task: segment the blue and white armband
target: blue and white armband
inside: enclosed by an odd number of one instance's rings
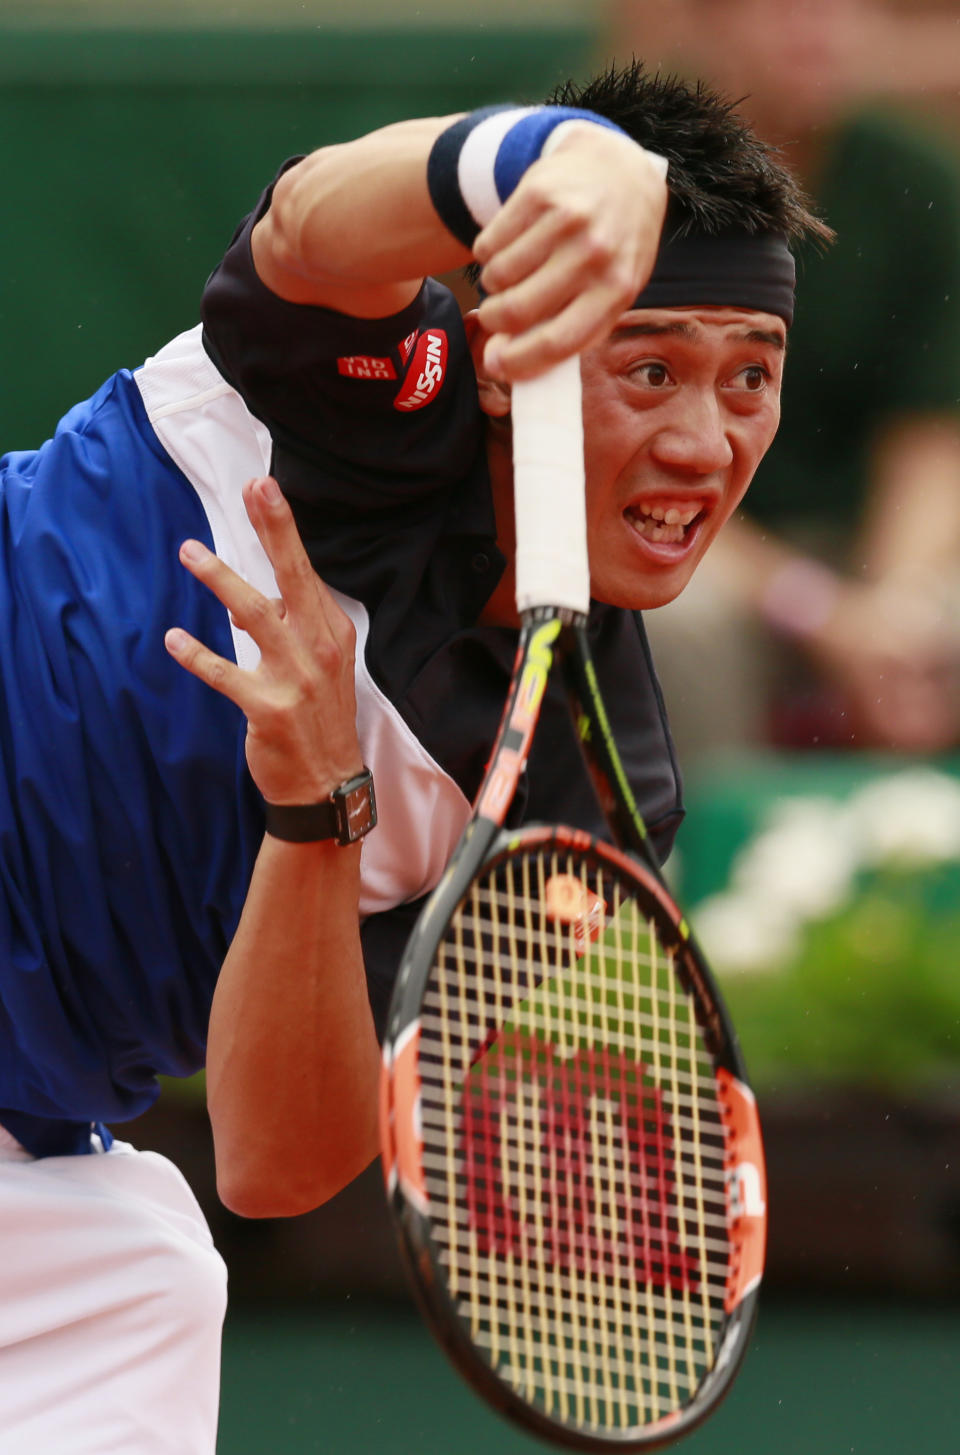
[[[587,121],[627,137],[618,125],[591,111],[560,106],[515,107],[509,106],[484,107],[463,117],[441,133],[433,145],[427,164],[427,183],[434,208],[449,231],[466,246],[471,248],[478,233],[491,219],[515,189],[527,169],[543,154],[557,129],[570,121]]]

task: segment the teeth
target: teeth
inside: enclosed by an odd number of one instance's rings
[[[678,544],[683,541],[686,528],[700,513],[700,506],[667,507],[657,504],[649,506],[638,505],[630,509],[627,513],[639,535],[653,542],[674,543]]]
[[[678,525],[682,527],[688,526],[700,512],[698,505],[681,508],[672,506],[668,508],[658,505],[649,507],[641,505],[632,508],[631,513],[637,519],[651,519],[672,526]]]
[[[655,521],[649,516],[634,516],[632,519],[634,528],[638,534],[651,541],[658,542],[680,543],[684,537],[684,527],[677,524],[670,525]]]

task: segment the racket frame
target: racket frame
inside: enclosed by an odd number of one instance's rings
[[[745,1353],[756,1314],[759,1276],[755,1277],[728,1310],[713,1365],[686,1406],[641,1429],[592,1433],[555,1420],[511,1389],[474,1347],[448,1286],[431,1230],[425,1186],[416,1166],[417,1148],[409,1130],[416,1120],[417,1083],[415,1061],[421,1002],[445,930],[473,880],[519,847],[538,842],[589,849],[644,884],[662,939],[679,950],[675,966],[681,983],[693,1001],[704,1042],[720,1071],[751,1100],[740,1045],[715,981],[664,881],[616,748],[594,669],[583,614],[537,607],[524,613],[509,693],[474,814],[446,870],[421,913],[401,961],[385,1035],[381,1098],[384,1172],[402,1254],[418,1304],[432,1332],[463,1376],[492,1406],[529,1431],[573,1449],[658,1449],[702,1423],[729,1389]],[[530,824],[516,831],[501,828],[526,762],[547,682],[556,661],[562,670],[582,752],[616,847],[596,839],[584,830]],[[764,1233],[751,1229],[751,1267],[762,1266]],[[751,1151],[763,1180],[762,1149],[757,1133]]]

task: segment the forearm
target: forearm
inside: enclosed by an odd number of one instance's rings
[[[486,296],[478,310],[478,321],[489,336],[485,353],[488,369],[505,383],[533,377],[605,335],[647,282],[656,257],[667,201],[665,162],[588,114],[556,107],[545,116],[536,108],[507,122],[506,136],[499,136],[496,118],[471,117],[436,153],[433,145],[456,117],[400,123],[350,143],[316,152],[278,180],[269,210],[252,232],[255,270],[267,287],[287,301],[325,306],[357,317],[386,317],[412,302],[424,276],[448,271],[476,258]],[[498,181],[498,164],[503,155],[511,159]]]
[[[847,585],[852,589],[888,582],[927,591],[934,589],[944,573],[957,573],[960,556],[960,418],[937,414],[891,424],[879,436],[872,452],[870,497],[864,522],[851,552],[851,574]],[[715,563],[729,579],[732,588],[747,609],[773,619],[789,593],[791,577],[799,594],[805,586],[801,572],[807,572],[806,593],[811,617],[825,607],[831,576],[828,570],[781,539],[747,519],[736,518],[727,523],[714,549]],[[838,591],[845,582],[836,576],[833,587]]]
[[[711,550],[713,565],[734,598],[750,614],[766,615],[768,597],[779,575],[802,558],[788,542],[746,517],[734,516],[726,523]]]
[[[960,562],[960,412],[956,415],[933,414],[891,424],[880,435],[872,452],[870,505],[858,549],[858,563],[868,580],[914,577],[920,584],[931,585],[943,571],[956,573]]]
[[[213,1129],[219,1191],[226,1205],[247,1216],[286,1216],[316,1207],[350,1181],[375,1156],[379,1057],[367,994],[359,934],[360,846],[341,847],[330,839],[299,844],[268,835],[260,846],[242,914],[215,990],[208,1031],[208,1105]],[[166,631],[166,648],[182,667],[237,705],[247,718],[246,755],[251,776],[269,805],[320,804],[363,765],[357,730],[354,626],[325,583],[313,572],[288,505],[274,479],[250,480],[242,491],[247,514],[273,568],[279,599],[265,597],[197,540],[182,543],[181,562],[217,598],[239,630],[249,633],[260,652],[256,667],[245,670],[177,627]]]
[[[242,917],[219,978],[210,1018],[207,1066],[208,1105],[214,1136],[219,1192],[226,1206],[246,1216],[290,1216],[320,1205],[344,1186],[376,1156],[379,1053],[367,996],[359,933],[358,910],[360,848],[329,843],[289,844],[267,836],[259,853]]]
[[[725,544],[729,558],[724,565],[739,589],[741,601],[781,635],[794,641],[843,694],[849,727],[859,744],[915,752],[940,752],[956,743],[955,686],[960,647],[949,603],[960,563],[960,431],[950,421],[930,419],[889,428],[874,463],[870,515],[849,554],[851,571],[844,577],[752,526],[738,523]]]
[[[714,570],[729,595],[748,616],[758,618],[780,636],[790,638],[816,654],[820,637],[826,632],[846,590],[845,582],[823,563],[805,554],[785,540],[749,519],[738,517],[728,521],[711,551]]]
[[[253,248],[257,271],[270,288],[292,301],[323,303],[360,315],[396,310],[404,305],[425,275],[449,271],[469,261],[470,252],[444,228],[430,200],[426,179],[428,155],[436,138],[456,117],[403,121],[347,143],[319,149],[278,179],[270,209],[253,232]]]

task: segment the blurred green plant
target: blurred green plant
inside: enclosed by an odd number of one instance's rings
[[[206,1085],[205,1072],[201,1071],[188,1078],[160,1077],[161,1093],[168,1104],[175,1103],[186,1106],[204,1106],[206,1098]]]
[[[794,795],[772,802],[753,837],[733,859],[727,889],[696,906],[692,918],[708,956],[719,974],[754,1082],[761,1089],[825,1085],[925,1091],[960,1089],[960,782],[927,766],[879,774],[842,798]]]
[[[893,868],[874,871],[859,878],[849,902],[820,919],[806,923],[796,951],[777,968],[722,975],[723,990],[738,1030],[752,1081],[759,1090],[830,1084],[922,1092],[960,1084],[960,865],[944,864],[919,871]]]

